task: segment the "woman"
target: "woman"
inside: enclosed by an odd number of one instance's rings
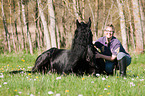
[[[114,37],[115,28],[114,27],[111,23],[110,25],[107,25],[104,31],[105,36],[104,37],[100,37],[95,43],[95,46],[101,50],[101,54],[98,53],[97,52],[95,57],[97,58],[101,58],[105,59],[105,71],[109,74],[113,74],[113,72],[114,64],[118,64],[120,72],[121,77],[122,76],[126,76],[126,69],[129,64],[130,66],[131,60],[131,56],[126,52],[121,43],[116,37]]]

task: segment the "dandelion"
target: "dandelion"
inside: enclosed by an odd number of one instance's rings
[[[18,91],[16,89],[13,91]]]
[[[56,80],[62,79],[61,78],[61,77],[57,77]]]
[[[110,87],[109,84],[108,87]]]
[[[30,73],[27,75],[32,75]]]
[[[100,95],[98,96],[102,96],[104,95]]]
[[[53,92],[51,91],[49,91],[48,94],[53,94]]]
[[[35,77],[38,79],[38,76]]]
[[[112,93],[107,93],[108,95]]]
[[[82,78],[83,81],[85,78]]]
[[[9,66],[9,65],[10,64],[6,65]]]
[[[21,61],[24,62],[26,61],[22,58]]]
[[[69,90],[65,90],[66,93],[70,91]]]

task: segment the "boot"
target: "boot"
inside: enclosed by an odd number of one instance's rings
[[[126,67],[127,69],[126,58],[124,56],[122,59],[118,61],[120,73],[121,78],[122,77],[126,76]]]

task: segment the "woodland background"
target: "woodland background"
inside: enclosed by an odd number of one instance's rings
[[[92,23],[91,29],[93,33],[93,37],[94,41],[99,37],[103,36],[103,31],[105,27],[108,23],[112,23],[115,26],[116,30],[115,34],[117,38],[121,41],[125,49],[130,52],[134,52],[139,54],[143,53],[144,49],[145,41],[144,43],[145,37],[145,0],[1,0],[0,5],[0,14],[1,12],[0,19],[0,53],[14,52],[16,53],[22,51],[33,54],[36,51],[40,51],[48,49],[52,47],[55,47],[69,49],[71,46],[73,35],[76,28],[76,18],[80,21],[88,22],[90,16]]]

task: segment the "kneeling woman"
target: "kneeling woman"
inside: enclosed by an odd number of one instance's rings
[[[114,27],[111,23],[110,25],[107,25],[104,31],[105,36],[104,37],[100,37],[95,43],[95,46],[101,50],[101,54],[97,53],[96,54],[96,58],[101,58],[105,59],[105,69],[106,73],[111,74],[113,74],[114,63],[115,64],[117,63],[119,67],[121,77],[122,76],[126,76],[126,69],[129,64],[130,66],[131,60],[131,56],[126,52],[121,43],[116,37],[114,37],[115,28]]]

